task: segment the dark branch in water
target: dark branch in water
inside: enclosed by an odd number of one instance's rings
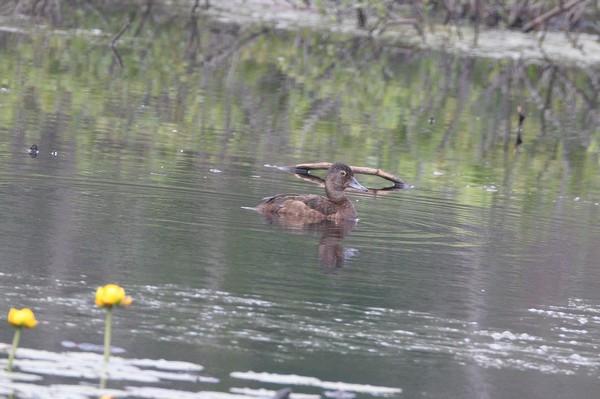
[[[120,67],[123,68],[124,65],[121,57],[120,54],[115,46],[111,46],[111,48],[116,59]]]
[[[111,47],[115,48],[116,44],[116,43],[126,30],[130,27],[131,21],[128,20],[126,23],[117,34],[113,39],[111,43]]]
[[[323,179],[317,176],[309,175],[310,170],[327,170],[331,166],[331,162],[320,162],[318,163],[311,163],[299,164],[289,167],[279,167],[279,169],[296,174],[298,177],[321,184],[325,182]],[[405,187],[404,181],[398,177],[382,170],[373,168],[356,166],[350,166],[354,173],[359,174],[363,174],[377,176],[394,183],[394,186],[381,189],[369,189],[369,191],[373,192],[395,190],[401,189]]]
[[[517,107],[519,119],[518,120],[518,125],[516,130],[517,136],[515,144],[515,148],[518,148],[523,142],[522,137],[523,125],[525,118],[525,114],[524,114],[521,106]]]
[[[112,41],[111,44],[111,48],[115,57],[121,68],[124,66],[122,60],[122,59],[116,47],[116,43],[117,41],[128,28],[129,28],[131,21],[129,20],[121,29]]]

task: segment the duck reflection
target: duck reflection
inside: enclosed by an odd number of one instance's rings
[[[342,242],[345,237],[350,234],[356,225],[356,220],[326,220],[318,222],[311,222],[301,217],[282,214],[264,214],[263,217],[266,222],[273,225],[281,227],[287,230],[301,232],[302,234],[317,235],[322,235],[318,245],[318,255],[320,267],[325,271],[335,271],[340,270],[343,266],[345,261],[358,253],[358,249],[347,248],[343,248]]]

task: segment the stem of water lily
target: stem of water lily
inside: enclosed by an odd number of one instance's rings
[[[19,327],[15,329],[11,350],[11,354],[10,352],[7,368],[7,371],[10,372],[12,371],[12,365],[20,339],[22,327]]]
[[[105,329],[104,344],[104,362],[107,363],[109,359],[110,353],[111,334],[112,314],[112,306],[106,308],[107,312],[106,317]]]
[[[103,370],[100,377],[99,388],[100,390],[104,390],[106,388],[107,376],[107,369]]]

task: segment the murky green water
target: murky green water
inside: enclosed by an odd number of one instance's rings
[[[122,69],[101,35],[36,32],[0,34],[0,195],[0,311],[6,313],[11,306],[33,308],[41,324],[24,334],[15,367],[34,382],[0,374],[0,397],[98,397],[97,345],[102,345],[104,314],[92,303],[96,287],[111,281],[121,284],[135,300],[130,308],[117,310],[114,321],[115,364],[106,384],[119,397],[218,397],[217,392],[249,396],[243,388],[276,390],[290,385],[295,392],[332,397],[372,396],[442,398],[591,398],[597,396],[600,335],[600,204],[598,99],[593,72],[499,61],[454,58],[441,54],[377,49],[368,41],[343,41],[304,33],[262,32],[200,22],[197,37],[180,20],[121,43]],[[410,189],[381,195],[352,195],[360,218],[356,226],[305,226],[267,219],[243,207],[256,205],[263,197],[281,192],[322,192],[318,187],[268,166],[334,160],[382,169],[405,178]],[[525,108],[524,144],[514,150],[517,105]],[[0,324],[0,342],[10,343],[13,330],[6,323]],[[381,179],[357,176],[368,187],[382,186]],[[187,363],[137,363],[133,359],[162,359]],[[31,144],[39,145],[38,157],[27,155]]]

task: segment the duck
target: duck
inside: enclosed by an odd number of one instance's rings
[[[270,215],[274,214],[306,218],[312,221],[331,220],[351,220],[357,218],[356,208],[348,199],[343,191],[349,187],[364,192],[369,190],[357,181],[350,166],[344,163],[336,162],[329,167],[325,180],[325,189],[326,197],[314,194],[281,194],[264,198],[255,209],[264,214]]]

